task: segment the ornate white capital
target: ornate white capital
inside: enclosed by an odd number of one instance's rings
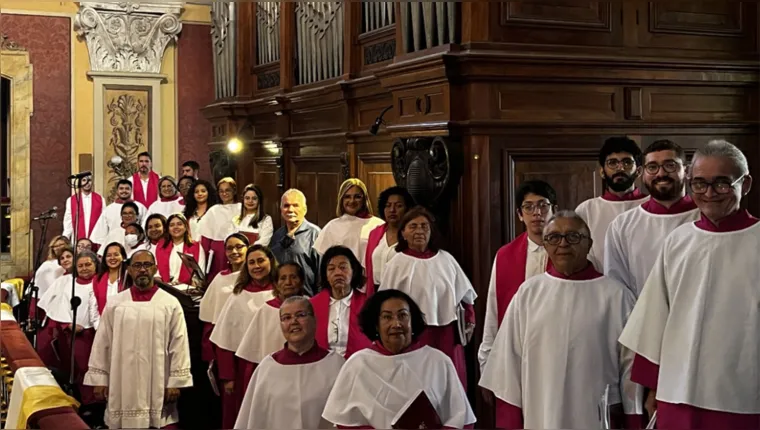
[[[176,39],[182,28],[179,17],[183,7],[183,2],[166,1],[161,3],[95,2],[80,2],[80,7],[74,22],[74,28],[78,35],[86,40],[89,53],[91,70],[97,72],[121,72],[160,73],[163,54],[168,43]]]

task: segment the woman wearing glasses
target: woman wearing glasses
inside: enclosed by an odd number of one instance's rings
[[[636,301],[633,293],[622,284],[597,272],[587,257],[592,244],[588,227],[579,215],[571,211],[559,211],[546,225],[543,241],[552,264],[546,273],[527,279],[519,289],[509,305],[480,380],[480,386],[492,391],[498,399],[496,428],[509,429],[536,428],[599,428],[598,404],[609,385],[612,404],[622,403],[624,412],[634,419],[641,413],[641,387],[629,381],[633,355],[616,342]],[[623,416],[616,416],[618,426]]]
[[[228,236],[236,231],[233,220],[241,212],[241,205],[238,201],[238,187],[234,178],[226,177],[218,181],[217,186],[219,203],[209,207],[198,223],[201,244],[208,255],[213,251],[213,255],[207,277],[208,281],[212,281],[219,272],[230,268],[225,258],[225,249],[224,242]],[[208,193],[214,190],[207,189]]]
[[[427,323],[427,329],[419,340],[423,345],[431,346],[440,350],[450,357],[454,364],[463,386],[467,387],[466,364],[464,354],[464,346],[471,339],[475,326],[475,317],[473,305],[477,295],[469,280],[453,256],[437,247],[436,240],[435,220],[432,214],[422,207],[416,207],[406,213],[399,226],[397,254],[386,264],[379,290],[397,289],[407,294],[421,307]]]
[[[168,217],[175,213],[180,213],[184,210],[185,203],[181,195],[178,191],[175,179],[171,176],[165,176],[160,179],[158,184],[159,188],[159,200],[155,201],[149,208],[143,219],[145,219],[152,214],[158,213]]]

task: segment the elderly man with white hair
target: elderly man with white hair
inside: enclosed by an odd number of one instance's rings
[[[317,282],[320,260],[319,254],[313,247],[321,229],[304,218],[307,212],[306,196],[299,190],[294,188],[288,190],[282,195],[280,208],[284,225],[273,234],[270,244],[270,248],[280,264],[295,262],[303,268],[305,276],[304,283],[304,290],[310,297],[317,293]]]
[[[632,374],[632,380],[651,389],[646,405],[650,414],[657,410],[657,428],[729,428],[736,429],[760,428],[760,344],[757,339],[760,328],[760,222],[740,206],[741,199],[749,193],[752,182],[746,157],[737,147],[723,140],[710,142],[695,154],[689,175],[690,188],[701,215],[700,220],[679,226],[667,238],[620,339],[621,343],[636,353]]]

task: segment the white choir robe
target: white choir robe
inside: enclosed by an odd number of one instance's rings
[[[47,318],[59,323],[68,324],[72,323],[73,312],[71,308],[72,275],[66,275],[58,278],[52,286],[41,296],[37,306],[45,311]],[[75,295],[80,298],[81,302],[77,309],[76,323],[86,329],[95,327],[98,319],[97,308],[96,306],[94,315],[91,312],[89,304],[91,300],[95,300],[92,282],[84,284],[75,281]]]
[[[396,250],[397,242],[389,246],[384,233],[376,248],[372,252],[371,258],[372,262],[373,277],[374,281],[372,282],[380,282],[384,271],[385,265],[397,254]]]
[[[210,284],[206,290],[200,302],[199,319],[205,323],[215,324],[227,300],[231,296],[235,282],[240,272],[239,272],[220,273]]]
[[[699,210],[695,208],[685,212],[670,214],[657,214],[647,211],[644,206],[639,206],[616,217],[610,225],[606,234],[605,243],[604,274],[623,283],[638,297],[662,248],[662,244],[667,236],[680,225],[698,220],[700,216]]]
[[[185,205],[179,193],[175,197],[167,201],[160,199],[151,204],[142,219],[142,223],[144,230],[146,227],[146,223],[149,216],[156,213],[162,215],[167,218],[171,215],[177,213],[183,213]]]
[[[598,406],[607,385],[611,385],[612,398],[622,399],[624,412],[628,415],[641,414],[643,387],[629,381],[634,355],[616,342],[635,301],[633,294],[619,282],[603,276],[595,279],[577,281],[557,278],[548,272],[531,278],[523,283],[510,303],[485,366],[479,385],[493,392],[499,399],[522,410],[524,428],[563,429],[583,429],[600,428]]]
[[[427,345],[418,349],[414,349],[394,355],[388,355],[378,352],[375,347],[358,351],[349,358],[343,366],[330,394],[322,416],[328,421],[337,425],[349,427],[371,426],[376,429],[390,429],[394,418],[419,390],[423,390],[436,410],[444,427],[460,429],[467,425],[475,423],[476,419],[452,362],[445,354]]]
[[[257,364],[262,362],[265,357],[279,350],[286,340],[283,335],[281,330],[279,314],[279,307],[266,303],[255,311],[236,351],[237,356],[251,363]]]
[[[107,237],[111,230],[121,228],[122,223],[121,214],[121,210],[123,203],[114,202],[106,206],[91,235],[90,238],[93,242],[103,246],[108,245]],[[138,202],[131,202],[137,205],[138,209],[138,213],[137,222],[142,225],[147,213],[147,208]]]
[[[105,421],[109,428],[159,428],[178,422],[177,403],[164,404],[165,388],[184,388],[193,386],[187,329],[182,308],[177,299],[161,289],[157,289],[149,301],[134,301],[131,290],[126,290],[109,299],[101,319],[91,353],[88,372],[85,376],[85,385],[96,386],[107,386],[109,390]]]
[[[59,277],[63,276],[65,271],[58,263],[57,259],[51,259],[43,262],[35,273],[34,278],[35,284],[38,289],[38,298],[41,298],[46,292],[55,282]]]
[[[126,247],[127,254],[127,258],[131,258],[134,253],[141,250],[146,250],[152,253],[155,259],[156,255],[156,247],[159,245],[151,243],[149,240],[147,240],[141,243],[140,243],[133,248]]]
[[[78,215],[84,217],[83,224],[87,233],[83,236],[89,238],[93,233],[106,207],[105,199],[101,196],[93,192],[88,194],[82,193],[82,200],[83,214]],[[63,231],[62,235],[69,238],[74,245],[78,239],[73,237],[74,230],[75,216],[72,210],[72,200],[75,208],[78,194],[70,196],[66,201],[63,223]],[[96,197],[101,199],[101,212],[99,218],[95,222],[90,232],[91,221],[91,217],[93,206],[92,199]]]
[[[619,340],[624,345],[650,362],[659,366],[656,395],[657,401],[694,407],[711,411],[738,414],[760,414],[760,378],[758,374],[760,359],[760,344],[757,339],[760,326],[760,263],[757,256],[760,245],[760,223],[738,230],[726,232],[706,231],[689,222],[677,228],[665,240],[660,253],[628,322]]]
[[[118,226],[110,230],[107,235],[100,244],[101,244],[97,252],[99,256],[103,257],[105,252],[106,246],[111,243],[115,242],[120,244],[126,248],[126,230],[119,224]]]
[[[350,249],[364,267],[365,261],[366,250],[370,232],[377,226],[384,224],[383,220],[373,216],[365,218],[345,214],[340,217],[329,221],[321,231],[312,247],[322,256],[331,246],[341,245]]]
[[[190,228],[190,234],[194,241],[200,242],[201,237],[200,228],[200,221],[202,218],[199,219],[195,214],[188,219],[188,224]]]
[[[275,358],[279,353],[266,356],[255,370],[246,391],[240,411],[235,424],[235,429],[307,429],[330,428],[321,417],[327,400],[344,362],[343,357],[330,351],[324,358],[314,362],[309,361],[303,364],[280,364]]]
[[[228,298],[219,315],[216,323],[210,337],[211,342],[219,347],[229,351],[237,351],[240,344],[255,312],[273,298],[272,291],[249,292],[244,290],[237,294],[231,294]]]
[[[225,241],[229,235],[237,231],[233,221],[234,218],[239,215],[241,208],[241,203],[224,204],[219,204],[215,205],[208,209],[199,222],[199,230],[201,237],[214,241]],[[200,240],[200,238],[194,238],[194,240]],[[224,256],[219,256],[219,258],[224,258]]]
[[[593,242],[591,250],[588,257],[598,271],[602,272],[604,269],[604,252],[605,238],[608,227],[613,220],[619,215],[642,204],[648,200],[650,196],[644,196],[641,198],[635,198],[632,200],[610,200],[604,196],[590,199],[583,202],[576,208],[576,212],[587,224],[590,230]],[[637,189],[633,194],[637,197],[640,195]]]
[[[263,219],[259,221],[258,228],[254,228],[249,225],[252,215],[248,215],[238,222],[238,217],[235,218],[234,224],[236,232],[254,233],[258,235],[258,239],[250,245],[259,244],[268,247],[274,232],[272,219],[269,215],[265,215]]]

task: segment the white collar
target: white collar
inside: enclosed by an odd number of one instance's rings
[[[347,306],[350,305],[350,301],[352,297],[353,293],[353,288],[352,288],[347,296],[339,300],[337,300],[331,296],[330,297],[330,305],[332,305],[335,303],[339,302]]]
[[[541,245],[537,244],[530,239],[530,237],[528,237],[528,252],[530,253],[534,252],[538,252],[544,249],[545,248]]]

